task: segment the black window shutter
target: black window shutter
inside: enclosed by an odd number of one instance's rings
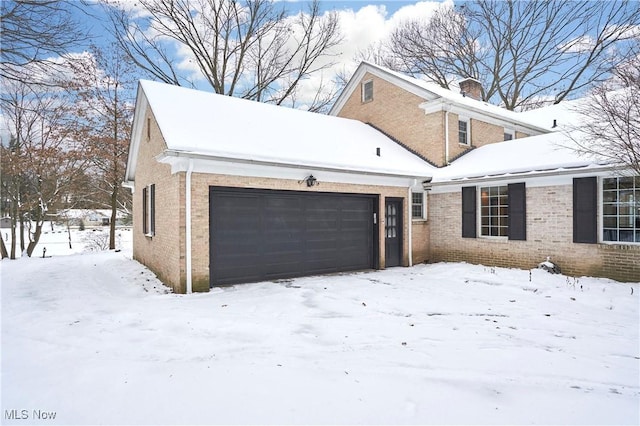
[[[597,242],[597,177],[588,177],[584,178],[573,178],[573,243],[591,243],[593,244]]]
[[[155,184],[150,185],[150,233],[155,236]]]
[[[511,240],[526,240],[526,194],[525,183],[508,184],[508,238]]]
[[[462,187],[462,237],[467,238],[476,238],[477,234],[476,227],[476,187]]]

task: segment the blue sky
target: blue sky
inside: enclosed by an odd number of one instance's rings
[[[333,10],[342,11],[352,10],[356,12],[367,7],[383,8],[386,12],[387,16],[391,16],[396,12],[404,7],[418,4],[419,3],[440,3],[444,1],[428,1],[384,0],[349,0],[343,1],[321,0],[320,5],[321,9],[325,11]],[[104,25],[108,24],[104,18],[98,4],[104,0],[96,0],[95,5],[89,9],[93,15],[94,13],[97,19],[83,15],[79,15],[79,19],[83,21],[91,28],[93,33],[99,37],[104,33]],[[310,1],[306,0],[282,0],[278,2],[293,13],[306,8]],[[133,2],[133,0],[124,0],[129,1]]]
[[[399,21],[420,16],[428,16],[434,8],[444,3],[452,3],[452,0],[436,1],[394,1],[366,0],[336,1],[324,0],[319,3],[323,11],[334,10],[338,12],[341,30],[344,36],[344,41],[334,53],[332,60],[337,63],[321,78],[331,80],[337,72],[348,75],[355,70],[357,64],[354,60],[357,52],[386,37]],[[105,0],[93,0],[97,1],[91,9],[96,16],[82,19],[95,37],[92,41],[99,46],[113,42],[105,27],[108,23],[99,3]],[[304,82],[301,97],[311,99],[316,92],[316,88],[320,83],[321,77],[318,75],[313,78]],[[309,1],[284,1],[277,2],[294,14],[307,9]],[[176,52],[176,63],[185,64],[184,72],[193,79],[200,72],[196,69],[189,69],[187,57]],[[130,4],[135,3],[135,0],[120,0]],[[200,88],[204,90],[211,90],[204,84]]]

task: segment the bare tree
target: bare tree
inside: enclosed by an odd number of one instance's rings
[[[386,53],[380,51],[377,56],[383,58],[383,64],[416,75],[423,76],[445,88],[449,88],[452,81],[461,77],[481,78],[481,68],[479,64],[483,51],[478,48],[482,30],[476,27],[469,26],[465,15],[447,6],[443,6],[436,10],[428,20],[420,19],[406,21],[394,30],[386,44]]]
[[[88,39],[88,34],[82,30],[81,23],[73,13],[82,11],[83,1],[74,2],[58,0],[2,0],[0,4],[1,38],[0,51],[0,76],[6,79],[22,81],[35,81],[40,76],[47,73],[47,69],[57,65],[51,59],[61,56],[80,43]],[[27,65],[30,65],[29,72],[25,73]]]
[[[617,64],[615,53],[628,48],[627,42],[636,35],[640,22],[640,3],[629,1],[601,1],[595,2],[475,0],[464,4],[457,9],[443,8],[427,21],[409,20],[394,31],[388,42],[391,54],[399,70],[424,77],[445,87],[461,77],[473,77],[484,83],[484,99],[499,103],[509,110],[523,109],[542,97],[551,97],[556,103],[605,79]]]
[[[109,249],[115,249],[116,220],[118,211],[129,211],[131,200],[129,191],[120,191],[126,165],[133,112],[133,99],[137,78],[135,66],[125,54],[115,46],[100,48],[93,46],[89,49],[91,54],[84,62],[77,61],[71,64],[74,75],[74,81],[78,94],[75,113],[81,118],[82,123],[80,127],[82,136],[89,144],[88,149],[90,161],[96,176],[92,181],[93,192],[86,197],[96,204],[105,198],[103,194],[107,195],[107,207],[111,210],[109,242]]]
[[[301,83],[310,76],[332,65],[330,51],[341,42],[336,12],[321,14],[317,0],[313,2],[306,13],[289,16],[271,0],[249,0],[241,2],[232,0],[139,0],[139,6],[145,11],[135,17],[121,9],[110,9],[113,31],[119,45],[141,69],[158,80],[177,85],[193,85],[193,78],[204,78],[216,93],[280,105],[290,103],[296,96]],[[177,50],[187,53],[185,61],[177,63],[174,57]],[[325,98],[321,95],[316,97],[317,103],[323,103]],[[310,109],[317,108],[317,104],[311,104]]]
[[[16,241],[16,224],[22,221],[27,229],[28,243],[25,249],[27,255],[31,256],[39,240],[46,215],[51,207],[68,196],[76,178],[86,165],[88,157],[82,142],[74,137],[77,127],[74,123],[75,118],[70,114],[70,102],[65,91],[41,86],[27,85],[21,82],[4,80],[3,85],[4,89],[0,103],[3,115],[13,136],[7,147],[3,144],[1,153],[3,164],[2,187],[11,204],[12,236],[11,257],[15,259]],[[22,237],[22,226],[20,232]]]
[[[640,48],[635,56],[630,58],[616,69],[614,78],[606,83],[594,89],[586,101],[575,108],[581,117],[580,123],[569,129],[569,135],[580,153],[594,157],[598,160],[617,165],[626,170],[631,170],[635,175],[640,176]]]

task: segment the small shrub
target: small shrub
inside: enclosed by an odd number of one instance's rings
[[[108,250],[109,246],[109,234],[101,231],[97,231],[95,232],[91,232],[86,234],[82,237],[82,241],[85,245],[85,251],[101,251]]]

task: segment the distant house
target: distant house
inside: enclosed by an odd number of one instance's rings
[[[621,280],[640,281],[640,179],[617,174],[612,166],[576,156],[564,134],[553,131],[550,113],[527,114],[508,111],[478,100],[481,88],[472,80],[461,82],[464,94],[448,90],[363,62],[340,95],[329,116],[294,110],[142,80],[139,85],[125,182],[133,191],[134,258],[146,265],[177,292],[206,291],[213,286],[334,272],[404,266],[422,262],[461,261],[530,269],[550,256],[567,274],[605,276]]]
[[[0,218],[0,228],[11,228],[11,218],[9,217],[4,217]]]
[[[68,221],[70,226],[81,226],[94,227],[109,226],[111,218],[111,209],[66,209],[58,212],[56,216],[57,220]],[[118,211],[116,214],[116,223],[119,224],[125,220],[126,214]]]

